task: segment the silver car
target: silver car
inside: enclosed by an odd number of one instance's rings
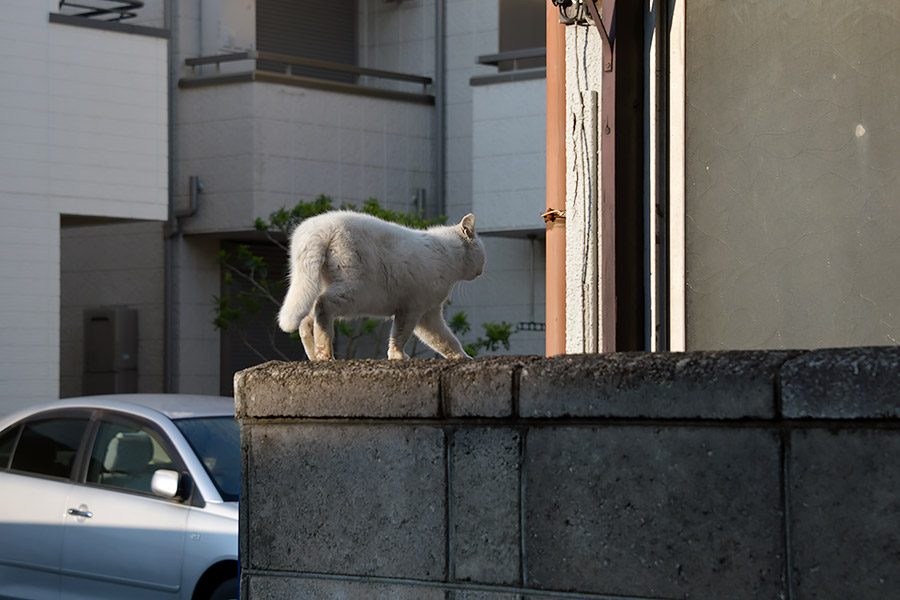
[[[96,396],[53,402],[0,420],[0,599],[148,599],[219,600],[238,598],[238,495],[240,484],[239,432],[232,399],[208,396],[144,394]]]

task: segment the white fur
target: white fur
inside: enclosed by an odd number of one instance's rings
[[[334,318],[352,318],[360,316],[394,317],[387,357],[394,359],[408,358],[403,349],[413,333],[441,355],[454,358],[467,357],[460,343],[447,326],[443,317],[443,306],[456,282],[473,279],[482,274],[485,261],[484,247],[474,230],[474,216],[469,214],[456,225],[433,227],[427,230],[411,229],[364,214],[348,211],[333,211],[305,220],[292,234],[290,246],[290,285],[279,314],[279,327],[286,332],[299,331],[307,354],[311,360],[331,359]]]

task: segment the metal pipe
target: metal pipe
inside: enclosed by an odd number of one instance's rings
[[[564,354],[566,350],[566,266],[565,262],[566,246],[565,221],[566,192],[565,169],[565,126],[566,120],[565,87],[565,26],[559,22],[559,12],[553,4],[548,2],[546,8],[546,46],[547,126],[546,149],[546,289],[546,318],[545,347],[547,356]]]
[[[668,120],[669,104],[669,0],[660,0],[656,5],[656,18],[657,46],[656,50],[658,79],[655,84],[658,95],[657,104],[660,108],[660,114],[657,118],[657,143],[651,146],[650,152],[655,152],[657,159],[656,173],[657,189],[656,198],[651,198],[648,214],[655,212],[651,201],[656,200],[658,209],[657,225],[653,233],[659,236],[657,248],[658,252],[655,263],[656,273],[656,317],[653,323],[659,329],[655,333],[648,327],[648,332],[656,339],[656,351],[666,351],[670,350],[669,335],[669,202],[668,176],[669,136],[669,124]],[[649,243],[655,241],[651,236]]]
[[[164,11],[164,19],[169,32],[168,45],[168,98],[167,103],[168,141],[168,221],[165,228],[164,244],[165,248],[164,283],[164,391],[170,393],[178,392],[176,373],[177,369],[177,346],[176,342],[177,322],[175,313],[176,299],[175,272],[177,245],[178,239],[177,234],[179,226],[174,203],[175,197],[174,172],[174,126],[175,122],[174,107],[174,96],[177,84],[176,35],[175,0],[165,0]]]
[[[616,177],[617,173],[616,154],[617,146],[616,142],[617,128],[616,112],[617,92],[617,71],[615,31],[616,0],[606,0],[603,5],[603,22],[596,11],[596,7],[591,0],[588,4],[603,39],[601,106],[600,161],[600,191],[601,195],[599,215],[600,259],[600,352],[615,352],[617,345],[616,265]]]
[[[435,70],[433,91],[435,99],[435,140],[434,144],[435,156],[435,170],[434,185],[436,214],[427,216],[433,217],[446,215],[445,165],[446,127],[446,55],[445,51],[446,37],[445,33],[446,9],[446,0],[435,0]]]

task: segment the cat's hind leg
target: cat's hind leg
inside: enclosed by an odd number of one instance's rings
[[[388,359],[406,359],[411,358],[405,353],[404,349],[415,328],[418,315],[411,316],[407,313],[402,312],[394,315],[389,343],[388,354]]]
[[[471,358],[464,350],[460,342],[449,328],[443,317],[443,305],[430,310],[423,315],[415,329],[415,335],[438,353],[447,358]]]
[[[332,339],[334,328],[335,313],[332,306],[333,303],[324,293],[317,298],[313,308],[313,350],[312,360],[328,360],[333,359]]]
[[[333,282],[318,296],[312,309],[314,353],[315,360],[329,360],[334,358],[332,343],[335,319],[345,314],[344,310],[353,299],[353,290],[342,282]]]
[[[314,337],[314,312],[312,311],[302,319],[299,326],[299,334],[307,356],[311,360],[316,360],[316,351]]]

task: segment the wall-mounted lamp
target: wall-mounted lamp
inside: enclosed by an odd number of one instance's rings
[[[598,9],[598,0],[549,0],[552,4],[558,8],[560,13],[560,22],[567,25],[576,24],[587,24],[589,20],[593,21],[603,39],[604,46],[608,51],[607,56],[611,56],[611,50],[614,43],[614,31],[608,27]],[[609,22],[614,24],[615,16],[615,0],[607,1],[610,14]],[[610,71],[611,65],[607,64],[605,70]],[[589,19],[586,12],[590,15]]]
[[[584,5],[583,0],[550,0],[551,3],[558,8],[560,15],[560,23],[569,25],[585,21],[584,14]]]

